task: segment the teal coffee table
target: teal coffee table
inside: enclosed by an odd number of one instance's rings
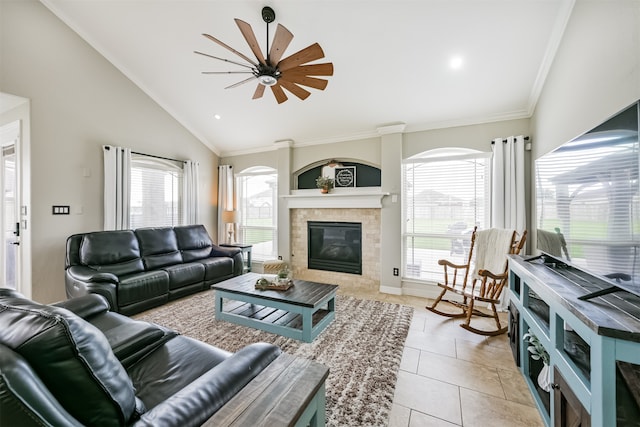
[[[294,280],[294,286],[286,291],[255,289],[255,283],[262,275],[254,273],[247,273],[216,284],[211,287],[215,290],[215,313],[216,319],[230,322],[266,331],[306,342],[311,342],[335,319],[335,299],[338,286],[301,280]]]

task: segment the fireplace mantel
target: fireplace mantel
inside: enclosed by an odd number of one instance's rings
[[[382,199],[390,194],[381,192],[378,187],[374,187],[365,190],[336,188],[330,194],[322,194],[319,189],[307,190],[294,190],[291,195],[280,196],[286,200],[288,209],[303,208],[382,208]]]

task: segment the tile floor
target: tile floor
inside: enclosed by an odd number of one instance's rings
[[[446,318],[427,311],[424,307],[430,301],[424,298],[398,297],[379,293],[374,299],[411,305],[415,308],[413,320],[406,340],[395,392],[394,401],[389,423],[389,427],[449,427],[458,426],[471,427],[475,426],[508,427],[540,427],[544,425],[522,376],[515,365],[506,334],[496,337],[483,337],[467,331],[459,327],[460,320]]]

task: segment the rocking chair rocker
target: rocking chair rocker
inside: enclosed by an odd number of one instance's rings
[[[464,322],[459,325],[468,331],[485,336],[495,336],[506,332],[508,328],[501,325],[495,305],[500,303],[502,292],[508,281],[507,254],[519,254],[525,242],[527,234],[526,230],[519,237],[517,232],[512,230],[492,229],[478,231],[475,226],[472,236],[466,265],[458,265],[446,260],[439,260],[438,264],[444,266],[444,283],[437,283],[443,290],[435,301],[432,306],[425,307],[434,313],[451,318],[465,318]],[[496,330],[486,330],[478,329],[470,325],[473,316],[491,317],[495,320]],[[440,302],[447,302],[461,309],[460,312],[449,313],[435,309]],[[492,314],[488,314],[473,307],[476,301],[490,304]],[[462,302],[442,299],[448,290],[462,296]]]

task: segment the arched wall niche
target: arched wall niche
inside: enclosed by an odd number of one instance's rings
[[[355,174],[355,187],[381,187],[381,170],[377,165],[360,161],[356,159],[338,158],[329,158],[312,163],[294,172],[293,177],[295,189],[316,189],[316,179],[320,176],[332,175],[326,172],[332,169],[323,169],[333,163],[338,164],[338,167],[343,167],[354,168]]]

